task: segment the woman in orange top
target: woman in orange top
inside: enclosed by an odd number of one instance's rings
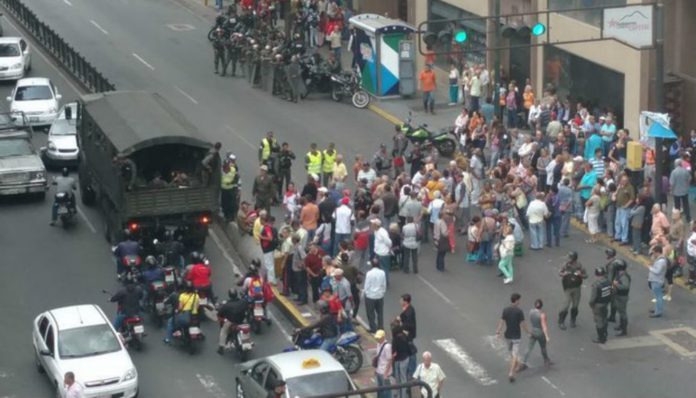
[[[480,114],[476,111],[475,110],[470,118],[469,125],[469,131],[474,132],[478,126],[479,127],[481,124],[481,119]]]
[[[436,170],[432,172],[432,179],[429,180],[426,185],[426,189],[430,200],[433,200],[435,191],[439,191],[442,195],[446,185],[440,180],[441,174]]]
[[[526,85],[523,95],[524,105],[525,110],[528,112],[531,107],[534,103],[535,99],[535,95],[530,85]]]

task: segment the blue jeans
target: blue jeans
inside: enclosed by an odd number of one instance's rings
[[[656,301],[655,308],[655,315],[660,315],[663,313],[664,301],[663,296],[664,292],[663,290],[664,284],[655,282],[649,282],[650,287],[652,292],[655,297]]]
[[[375,373],[375,377],[377,384],[377,386],[387,386],[391,385],[389,378],[385,378],[384,375],[378,374],[380,373]],[[379,391],[377,394],[377,398],[392,398],[392,391],[388,390],[382,390],[384,391]]]
[[[561,213],[561,234],[564,238],[569,236],[569,227],[571,215],[571,211],[566,211]]]
[[[556,247],[560,246],[561,224],[561,216],[553,217],[546,220],[546,244],[550,247],[554,242]]]
[[[584,207],[584,201],[579,191],[573,193],[573,206],[574,214],[576,218],[581,220],[583,219]]]
[[[336,233],[335,236],[333,247],[333,255],[335,256],[339,252],[340,244],[343,241],[350,241],[351,239],[351,234],[342,234]]]
[[[408,374],[408,367],[409,359],[407,358],[400,361],[394,361],[394,376],[397,384],[405,384],[410,378],[411,374]],[[403,388],[398,390],[398,398],[408,398],[407,388]]]
[[[639,253],[641,250],[641,228],[632,228],[632,239],[633,247],[632,247],[634,251]]]
[[[387,283],[387,288],[389,285],[389,273],[391,265],[391,258],[390,254],[385,256],[377,256],[380,268],[385,272],[385,276]]]
[[[191,312],[184,312],[175,315],[169,318],[167,324],[166,334],[166,338],[168,341],[172,339],[173,335],[176,328],[182,328],[187,327],[191,322]]]
[[[436,269],[440,271],[444,271],[445,267],[445,257],[448,251],[443,249],[438,249],[436,259]],[[440,239],[448,239],[444,237]]]
[[[320,350],[324,350],[325,351],[330,352],[330,349],[336,344],[338,337],[331,337],[329,338],[324,338],[322,343],[319,348]]]
[[[434,96],[432,91],[427,91],[429,92],[423,92],[423,105],[426,111],[430,108],[434,108]]]
[[[615,231],[614,238],[624,243],[628,243],[629,220],[630,214],[630,210],[626,208],[621,207],[617,207],[616,211],[615,224]]]
[[[513,128],[516,127],[517,119],[517,111],[513,109],[507,109],[506,107],[508,126],[509,128]]]
[[[478,258],[480,264],[489,265],[491,264],[493,255],[492,250],[492,243],[489,239],[488,241],[481,241],[479,247],[479,260]]]
[[[543,222],[539,223],[529,223],[530,237],[530,247],[533,249],[539,249],[543,248],[545,238],[544,223]]]

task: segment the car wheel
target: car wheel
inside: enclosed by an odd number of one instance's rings
[[[236,379],[236,398],[246,398],[246,396],[243,388],[239,380],[240,379]]]

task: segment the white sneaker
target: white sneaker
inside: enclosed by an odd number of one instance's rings
[[[505,278],[503,282],[504,284],[508,284],[512,283],[513,279],[511,278]]]
[[[665,295],[664,294],[663,299],[666,301],[670,302],[672,299],[671,295]]]
[[[653,303],[656,303],[656,298],[654,298],[650,301]]]

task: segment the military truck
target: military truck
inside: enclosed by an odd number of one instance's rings
[[[111,243],[119,242],[126,228],[145,242],[158,238],[168,229],[174,230],[190,249],[202,248],[212,215],[219,207],[220,169],[219,155],[211,151],[214,145],[202,139],[202,134],[159,94],[140,91],[115,91],[82,96],[78,102],[77,117],[78,144],[80,148],[79,185],[82,202],[86,205],[97,205],[103,213],[105,237]],[[210,154],[213,158],[212,167],[206,169],[201,161]]]

